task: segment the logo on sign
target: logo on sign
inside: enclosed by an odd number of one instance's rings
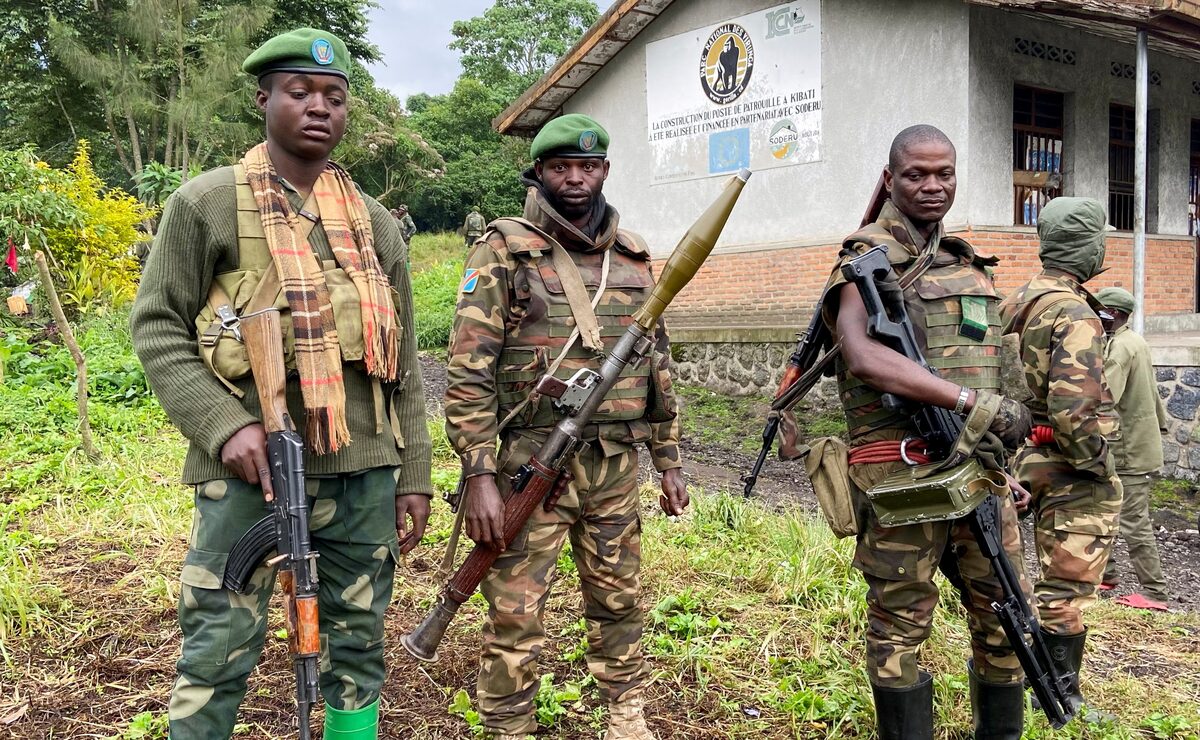
[[[727,104],[737,99],[745,90],[750,80],[754,64],[754,47],[749,33],[738,24],[728,23],[720,26],[709,36],[702,53],[701,80],[705,94],[714,102],[721,105]]]
[[[768,138],[771,153],[773,157],[779,160],[784,160],[791,156],[797,149],[799,138],[799,134],[793,122],[786,118],[777,122],[773,127]]]
[[[767,39],[799,33],[812,26],[804,26],[805,12],[800,8],[785,7],[778,10],[766,12],[767,24]]]

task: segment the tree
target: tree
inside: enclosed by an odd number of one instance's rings
[[[502,94],[471,77],[462,76],[448,96],[422,96],[420,111],[411,115],[411,126],[443,156],[446,163],[444,176],[421,186],[418,196],[410,201],[414,220],[423,228],[457,228],[469,206],[478,205],[489,217],[520,212],[525,191],[517,175],[528,163],[528,142],[510,137],[502,137],[491,128],[491,121],[504,107],[506,102]],[[409,109],[415,108],[410,97]]]
[[[485,81],[503,93],[506,102],[511,101],[536,80],[581,37],[582,33],[599,18],[595,0],[496,0],[495,4],[481,16],[453,23],[451,31],[456,38],[449,47],[463,52],[462,63],[464,75]]]
[[[136,177],[150,161],[187,172],[192,163],[202,166],[214,152],[233,142],[244,143],[248,131],[237,115],[248,95],[248,81],[241,78],[240,63],[250,51],[251,38],[269,20],[270,6],[201,4],[198,0],[129,0],[125,7],[100,9],[113,36],[95,44],[78,27],[55,20],[50,20],[50,48],[74,77],[97,93],[110,139],[120,163],[130,178]]]

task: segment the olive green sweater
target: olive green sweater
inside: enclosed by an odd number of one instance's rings
[[[216,380],[198,354],[195,320],[206,301],[213,275],[238,268],[235,183],[232,166],[205,172],[185,184],[167,202],[134,305],[131,322],[134,345],[153,388],[167,413],[190,442],[182,477],[187,485],[235,475],[220,462],[220,449],[237,430],[260,420],[260,404],[251,377],[234,382],[245,395],[239,400]],[[397,422],[404,442],[402,450],[387,421],[378,433],[371,382],[360,364],[346,363],[343,368],[348,424],[353,441],[335,454],[317,456],[306,453],[304,464],[309,475],[350,473],[383,466],[401,466],[396,492],[432,495],[430,478],[431,446],[425,421],[421,376],[416,354],[411,289],[406,264],[407,250],[393,217],[374,200],[365,196],[381,266],[403,301],[399,316],[403,331],[400,361],[402,381],[382,385],[389,412]],[[321,260],[332,260],[333,254],[321,225],[316,225],[308,241]],[[288,382],[288,401],[293,418],[303,418],[298,379]],[[289,203],[297,211],[303,205],[299,194],[288,188]]]

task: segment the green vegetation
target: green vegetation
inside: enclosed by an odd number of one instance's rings
[[[712,391],[704,387],[676,384],[682,409],[680,416],[684,436],[702,444],[715,444],[726,448],[748,452],[756,452],[761,442],[762,427],[768,402],[765,398],[753,398],[737,397]]]
[[[421,350],[445,350],[449,342],[459,286],[463,275],[463,263],[465,252],[462,238],[451,232],[416,234],[410,251],[417,343]]]
[[[1200,514],[1200,497],[1198,493],[1197,484],[1191,481],[1173,478],[1164,478],[1153,481],[1150,496],[1150,505],[1152,509],[1170,509],[1190,518]]]

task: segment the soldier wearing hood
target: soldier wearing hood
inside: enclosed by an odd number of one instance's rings
[[[533,389],[545,374],[566,380],[583,367],[599,371],[605,354],[628,327],[654,285],[648,249],[640,236],[618,227],[619,213],[603,199],[602,187],[609,170],[607,132],[588,116],[569,114],[549,122],[531,143],[533,166],[523,174],[528,189],[523,218],[502,218],[490,223],[467,257],[450,346],[446,411],[448,437],[463,461],[467,535],[477,543],[503,551],[480,587],[488,603],[477,688],[478,705],[484,728],[493,737],[516,740],[535,732],[534,701],[538,686],[537,659],[544,645],[543,613],[562,543],[569,535],[580,580],[588,629],[587,662],[610,706],[606,740],[654,740],[642,716],[642,693],[649,674],[641,652],[639,467],[637,446],[648,445],[654,467],[663,474],[660,504],[667,514],[680,515],[688,503],[679,454],[679,430],[668,372],[669,350],[665,329],[659,324],[654,353],[627,369],[585,430],[586,445],[569,466],[574,482],[549,510],[537,509],[516,541],[504,543],[503,498],[509,493],[511,476],[530,459],[563,415]]]
[[[1102,306],[1083,285],[1103,270],[1107,226],[1104,208],[1096,199],[1060,197],[1047,204],[1040,214],[1038,226],[1042,272],[1006,299],[1001,306],[1005,333],[1018,332],[1025,381],[1033,397],[1027,404],[1034,416],[1034,433],[1013,463],[1013,473],[1031,493],[1041,577],[1035,585],[1035,597],[1052,657],[1059,671],[1072,673],[1073,702],[1083,704],[1079,683],[1086,633],[1082,612],[1092,605],[1116,534],[1122,494],[1106,439],[1113,430],[1112,399],[1104,379],[1104,331],[1097,313]]]

